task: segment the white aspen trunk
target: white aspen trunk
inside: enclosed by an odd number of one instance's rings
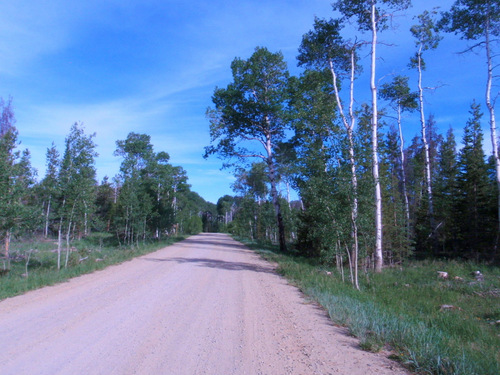
[[[44,236],[44,238],[47,238],[48,236],[48,232],[49,220],[51,204],[51,196],[49,196],[45,218]]]
[[[66,234],[66,251],[65,264],[65,268],[67,268],[69,259],[70,245],[70,238],[72,223],[71,218],[68,224],[68,230]]]
[[[274,164],[272,160],[272,154],[268,157],[267,164],[268,162],[269,173],[271,188],[271,194],[277,220],[278,225],[279,239],[280,250],[284,252],[286,251],[286,245],[284,233],[284,226],[282,217],[281,208],[279,201],[279,197],[275,179],[276,179],[276,173],[274,168]]]
[[[354,280],[353,284],[359,291],[358,272],[358,256],[359,250],[358,239],[357,216],[358,218],[358,189],[357,176],[353,135],[353,131],[355,124],[354,107],[354,89],[355,67],[355,53],[354,46],[351,52],[350,94],[349,107],[349,122],[345,116],[337,84],[337,77],[332,60],[329,61],[330,69],[332,75],[334,90],[339,112],[347,132],[349,143],[349,150],[351,169],[351,183],[353,191],[351,211],[352,239],[353,237],[352,252],[352,258],[354,270]]]
[[[489,18],[486,23],[485,32],[486,46],[487,68],[486,103],[490,117],[490,126],[492,146],[493,153],[495,161],[496,175],[498,194],[497,210],[498,214],[499,225],[497,230],[500,232],[500,160],[498,148],[498,140],[496,132],[496,123],[494,105],[491,99],[491,92],[493,77],[493,70],[490,40],[490,31]]]
[[[354,285],[353,270],[353,260],[351,258],[349,249],[347,245],[346,246],[346,252],[348,257],[349,267],[351,283]]]
[[[161,183],[158,183],[157,190],[157,201],[158,207],[160,206],[161,196],[160,192],[161,188]],[[160,238],[160,229],[157,227],[156,226],[155,233],[155,238],[159,240]]]
[[[269,177],[271,188],[271,194],[276,216],[278,227],[278,237],[279,241],[280,251],[285,252],[287,251],[284,226],[277,188],[276,183],[276,173],[274,164],[273,159],[272,146],[271,135],[269,132],[266,136],[266,143],[265,147],[267,154],[267,160],[266,160],[268,167]],[[269,125],[269,120],[266,115],[266,121]]]
[[[84,235],[87,236],[88,234],[88,208],[85,200],[83,201],[85,209],[84,218]]]
[[[401,174],[403,189],[403,194],[405,206],[405,213],[407,222],[406,224],[408,229],[409,227],[410,219],[410,215],[409,202],[406,183],[405,161],[404,146],[404,139],[402,130],[401,117],[401,105],[398,104],[398,110],[397,108],[398,118],[398,126],[400,142],[400,148]]]
[[[57,258],[57,269],[60,270],[61,266],[61,256],[62,238],[62,220],[61,218],[58,230],[58,239]]]
[[[351,181],[353,190],[353,198],[351,215],[353,243],[352,248],[352,258],[354,274],[354,284],[355,288],[359,290],[358,273],[358,252],[359,254],[358,235],[357,221],[358,213],[358,203],[357,190],[358,186],[356,168],[354,156],[354,145],[352,133],[352,128],[349,132],[350,154],[352,177]]]
[[[57,259],[57,269],[60,270],[61,266],[61,260],[62,240],[62,232],[63,220],[63,216],[61,215],[59,224],[58,233],[58,240]],[[61,209],[63,211],[64,209],[66,201],[64,197]]]
[[[377,96],[377,91],[375,79],[376,73],[376,59],[377,29],[375,2],[376,1],[372,0],[371,11],[372,47],[371,45],[371,71],[370,84],[372,96],[372,142],[373,174],[375,186],[375,231],[376,233],[374,258],[375,256],[375,272],[382,272],[383,262],[383,249],[382,206],[382,201],[381,188],[379,174],[378,145],[378,119]]]
[[[68,265],[70,246],[70,242],[71,230],[73,223],[72,221],[74,213],[76,202],[76,200],[74,204],[73,204],[69,219],[68,226],[68,230],[66,236],[66,252],[65,267],[66,269]]]
[[[352,179],[353,197],[352,216],[351,214],[353,233],[352,232],[353,240],[353,247],[354,279],[354,285],[357,290],[359,290],[358,271],[358,257],[359,251],[357,222],[358,214],[358,188],[357,173],[355,159],[355,155],[353,135],[352,133],[355,125],[354,108],[354,89],[355,67],[355,59],[354,48],[351,52],[351,66],[350,89],[350,101],[349,105],[350,125],[348,129],[348,133],[350,148],[349,152],[350,154],[351,171]]]
[[[431,170],[430,161],[430,155],[429,144],[427,138],[427,129],[424,112],[423,88],[422,83],[422,68],[421,51],[422,47],[421,46],[417,54],[418,64],[418,84],[419,96],[420,118],[421,125],[422,141],[424,145],[424,157],[426,185],[427,185],[428,203],[429,207],[428,210],[430,218],[431,230],[431,234],[434,229],[433,220],[434,212],[433,205],[432,182]]]

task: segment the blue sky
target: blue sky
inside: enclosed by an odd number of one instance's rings
[[[172,164],[186,168],[192,189],[214,204],[221,195],[232,194],[230,186],[233,180],[229,171],[220,171],[221,161],[216,158],[202,159],[203,148],[209,144],[209,125],[204,112],[211,104],[211,96],[216,86],[225,87],[231,80],[230,63],[235,57],[248,58],[257,46],[264,46],[273,51],[282,51],[292,73],[299,74],[295,59],[302,35],[312,28],[314,17],[328,18],[334,16],[329,0],[213,0],[209,1],[191,0],[13,0],[0,2],[0,97],[12,96],[22,148],[28,148],[32,154],[32,164],[39,172],[39,179],[45,174],[45,153],[53,140],[62,154],[65,139],[73,122],[83,122],[87,133],[96,132],[99,156],[96,163],[99,180],[106,175],[113,177],[118,171],[120,159],[113,156],[116,140],[125,139],[130,131],[149,134],[156,151],[168,151]],[[441,86],[426,97],[426,113],[435,115],[439,129],[444,132],[451,126],[455,128],[458,142],[473,98],[483,104],[486,72],[482,57],[471,54],[463,56],[454,53],[466,48],[466,43],[446,34],[439,49],[425,55],[428,68],[424,78],[426,86]],[[414,54],[414,44],[408,30],[413,21],[411,17],[431,5],[431,1],[417,0],[408,16],[395,19],[398,30],[385,32],[379,38],[395,46],[388,47],[380,46],[379,77],[382,83],[390,80],[390,73],[414,75],[406,69],[409,57]],[[358,101],[368,100],[369,90],[366,72],[357,83]],[[418,118],[414,115],[407,120],[407,140],[419,133]],[[486,149],[490,146],[486,115],[484,121]],[[452,0],[440,1],[443,8],[448,8]]]

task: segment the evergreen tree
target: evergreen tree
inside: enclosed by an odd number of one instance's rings
[[[483,149],[483,135],[480,122],[482,115],[479,104],[472,102],[470,111],[471,117],[464,128],[463,145],[458,158],[458,178],[457,183],[459,191],[457,202],[459,237],[461,247],[459,256],[471,258],[478,260],[491,254],[494,243],[496,227],[491,212],[491,195],[492,191],[488,174],[488,167]]]
[[[410,0],[338,0],[332,4],[334,9],[340,11],[345,19],[356,18],[359,31],[369,31],[371,34],[371,49],[370,56],[371,60],[370,79],[371,100],[372,106],[371,112],[372,116],[371,122],[372,132],[372,166],[374,185],[375,217],[375,230],[376,234],[375,249],[375,271],[381,272],[383,265],[383,229],[382,196],[379,171],[378,130],[378,121],[379,117],[378,102],[376,82],[376,67],[377,55],[378,33],[387,27],[387,21],[389,17],[389,12],[407,9],[411,4]]]
[[[437,250],[438,244],[436,238],[437,226],[434,215],[431,214],[428,185],[427,186],[428,176],[427,167],[429,167],[432,185],[440,162],[438,153],[442,140],[442,136],[437,133],[436,123],[432,114],[426,119],[426,140],[425,145],[421,137],[418,142],[414,142],[412,152],[415,158],[411,163],[413,168],[421,168],[420,171],[413,169],[413,195],[414,206],[412,220],[414,224],[414,232],[415,252],[418,257],[422,257],[433,256]]]
[[[96,200],[95,204],[96,210],[93,225],[98,232],[110,232],[113,218],[115,214],[116,208],[116,196],[115,189],[107,176],[105,176],[101,182],[97,187],[96,192]]]
[[[409,233],[410,221],[410,212],[407,187],[405,165],[406,165],[405,150],[402,121],[402,114],[406,111],[414,111],[417,107],[417,101],[416,103],[417,94],[411,93],[408,83],[408,77],[400,76],[396,76],[391,83],[385,84],[381,88],[380,93],[381,97],[391,102],[391,104],[395,107],[397,115],[398,133],[399,142],[396,141],[395,144],[399,143],[399,154],[399,158],[394,160],[395,165],[399,165],[401,193],[405,205],[406,225]]]
[[[440,147],[439,153],[440,157],[436,174],[435,183],[436,230],[436,238],[438,246],[435,255],[448,257],[452,256],[456,247],[456,234],[459,229],[456,226],[456,221],[459,213],[455,212],[456,200],[459,194],[457,184],[457,176],[458,172],[456,143],[454,134],[452,129],[450,128],[447,133],[445,138]]]
[[[383,194],[385,211],[384,220],[384,224],[385,252],[387,261],[390,265],[408,259],[412,251],[411,240],[408,216],[409,216],[409,205],[407,209],[403,195],[407,191],[406,186],[401,182],[406,182],[406,179],[401,179],[402,171],[401,164],[400,133],[392,125],[383,139],[381,150],[382,161],[381,166],[381,175],[383,179]]]
[[[424,92],[422,74],[426,67],[423,57],[423,51],[436,49],[441,39],[438,33],[438,29],[433,18],[435,12],[423,11],[425,12],[418,16],[419,23],[411,27],[410,31],[414,37],[417,50],[415,57],[411,59],[410,66],[417,69],[418,75],[418,96],[421,127],[422,141],[424,148],[424,155],[425,177],[427,197],[426,195],[431,236],[434,230],[434,208],[432,186],[432,180],[430,148],[427,135],[428,129],[428,125],[425,120],[424,109]]]
[[[463,39],[475,42],[472,46],[467,48],[466,52],[476,51],[478,49],[484,49],[487,70],[486,79],[485,101],[489,114],[489,119],[493,158],[495,165],[495,169],[497,200],[497,236],[500,236],[500,159],[497,135],[495,111],[496,96],[491,94],[495,79],[494,70],[499,67],[495,61],[498,56],[494,49],[498,42],[498,38],[500,35],[500,8],[498,0],[456,0],[449,11],[444,12],[440,25],[445,31],[457,34]]]

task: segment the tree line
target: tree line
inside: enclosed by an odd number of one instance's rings
[[[8,101],[0,99],[0,234],[2,240],[4,268],[9,266],[11,239],[15,237],[40,236],[49,239],[57,239],[57,269],[67,265],[72,241],[97,233],[103,234],[119,246],[135,246],[148,240],[158,240],[166,236],[197,233],[212,230],[215,224],[211,212],[215,212],[216,208],[190,189],[186,172],[182,167],[170,165],[168,152],[154,152],[150,137],[146,134],[129,133],[126,139],[116,141],[115,156],[122,158],[119,173],[110,180],[107,176],[99,184],[96,179],[96,134],[87,134],[82,123],[73,124],[65,140],[65,145],[62,155],[53,143],[46,151],[46,175],[37,183],[35,170],[31,167],[29,150],[19,150],[18,135],[11,97]]]
[[[457,0],[448,11],[427,10],[417,17],[410,31],[414,41],[414,56],[408,56],[408,67],[416,72],[417,84],[412,87],[407,76],[395,75],[389,83],[377,86],[378,36],[387,29],[393,16],[408,9],[412,3],[408,0],[337,0],[331,5],[340,17],[327,19],[316,18],[312,29],[304,35],[298,51],[298,65],[304,69],[298,77],[290,75],[282,54],[258,46],[249,59],[235,58],[231,65],[233,81],[224,88],[217,87],[212,97],[213,105],[206,113],[210,123],[211,145],[206,148],[205,156],[218,155],[236,174],[235,197],[225,196],[218,201],[217,208],[224,225],[237,234],[278,243],[283,252],[292,241],[302,254],[338,264],[349,263],[356,288],[358,267],[381,270],[384,264],[393,264],[412,257],[439,257],[499,261],[500,164],[495,121],[495,97],[492,93],[495,48],[500,34],[499,0]],[[492,156],[485,156],[481,123],[484,114],[478,98],[471,98],[470,117],[454,127],[464,126],[464,137],[457,143],[452,128],[445,134],[439,134],[434,116],[425,112],[425,96],[427,92],[422,82],[426,72],[425,58],[427,51],[439,48],[439,43],[446,33],[454,33],[472,44],[464,51],[482,53],[486,63],[485,101],[491,135]],[[361,102],[356,83],[362,69],[370,69],[369,102]],[[420,134],[408,142],[404,138],[407,116],[419,116]],[[290,202],[286,193],[291,186],[298,192],[300,202]]]

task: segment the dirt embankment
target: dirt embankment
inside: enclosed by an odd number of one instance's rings
[[[346,335],[342,329],[332,325],[324,311],[302,297],[299,291],[273,272],[272,266],[227,236],[220,234],[202,234],[159,251],[107,269],[73,279],[66,283],[38,290],[0,302],[0,374],[121,374],[250,374],[344,374],[348,375],[391,374],[406,374],[399,366],[380,355],[364,352],[358,349],[356,340]]]

